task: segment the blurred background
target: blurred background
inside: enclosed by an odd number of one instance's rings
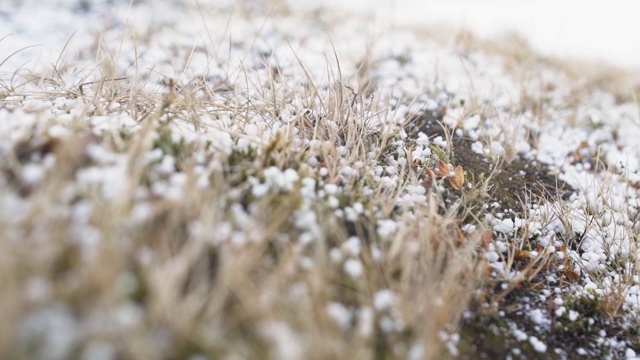
[[[448,29],[468,29],[481,38],[489,39],[515,33],[526,39],[533,48],[542,55],[575,60],[602,61],[630,70],[640,71],[640,44],[639,27],[640,2],[631,0],[421,0],[253,0],[257,3],[285,3],[289,8],[312,7],[327,7],[337,10],[351,10],[363,14],[373,14],[381,29],[392,26],[412,26],[432,28],[443,25]],[[42,29],[61,34],[62,44],[78,28],[68,11],[54,14],[50,11],[56,5],[71,4],[80,11],[93,6],[105,5],[108,1],[64,0],[41,1],[29,0],[9,0],[7,5],[32,4],[49,5],[41,13],[31,19],[15,18],[11,6],[5,7],[0,6],[0,38],[10,34],[15,34],[1,41],[0,58],[4,59],[14,51],[27,45],[42,43]],[[172,2],[178,5],[188,3],[193,4],[195,0],[133,0],[134,4],[142,2]],[[199,0],[201,4],[212,3],[233,3],[237,0]],[[118,0],[127,4],[130,0]]]
[[[631,70],[640,70],[640,49],[639,24],[640,2],[620,0],[594,1],[586,0],[410,0],[321,0],[324,5],[340,8],[349,8],[357,11],[374,13],[378,22],[396,25],[423,26],[430,27],[444,25],[468,29],[480,37],[489,38],[503,35],[509,32],[516,32],[529,41],[534,49],[546,56],[594,61],[604,61]],[[287,0],[288,3],[300,3],[300,0]],[[318,0],[306,0],[307,3],[318,3]]]

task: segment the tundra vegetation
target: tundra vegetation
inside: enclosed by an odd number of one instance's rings
[[[0,34],[0,318],[0,357],[16,359],[320,359],[573,358],[618,359],[640,355],[638,217],[640,178],[638,79],[620,69],[539,57],[515,36],[489,42],[462,31],[386,26],[366,15],[283,2],[220,1],[213,4],[172,1],[110,2],[65,1],[54,4],[12,0],[0,18],[15,34]],[[61,44],[59,48],[31,47],[37,38]]]

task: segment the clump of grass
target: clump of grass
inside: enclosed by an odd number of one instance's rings
[[[384,102],[375,98],[368,67],[363,65],[354,77],[365,86],[357,91],[349,88],[339,68],[328,66],[329,80],[318,80],[306,69],[304,86],[288,87],[279,73],[268,72],[270,87],[248,85],[255,75],[246,69],[238,75],[248,82],[230,83],[231,95],[184,87],[170,81],[165,93],[149,94],[129,78],[110,82],[118,70],[110,67],[101,81],[84,81],[72,100],[93,109],[76,115],[64,136],[49,140],[46,133],[34,132],[26,142],[31,146],[21,167],[52,153],[57,167],[14,200],[26,208],[20,216],[0,220],[3,231],[1,249],[10,261],[2,261],[2,276],[7,279],[1,315],[7,327],[21,330],[1,334],[5,349],[2,356],[44,358],[55,333],[65,333],[61,357],[83,354],[98,342],[124,358],[183,358],[199,355],[215,358],[230,356],[284,358],[406,358],[410,353],[429,358],[446,356],[456,345],[442,340],[442,334],[456,334],[458,321],[480,279],[481,249],[460,232],[459,224],[437,193],[430,193],[426,204],[407,207],[395,206],[408,186],[420,187],[425,175],[410,175],[404,156],[402,127],[386,122]],[[55,100],[68,85],[53,82],[30,98],[42,101]],[[98,116],[132,118],[120,128],[97,131],[94,122]],[[278,124],[292,98],[309,109],[292,111],[292,121]],[[188,139],[183,129],[214,136],[214,140]],[[11,199],[21,186],[9,183],[1,198]],[[376,166],[389,173],[386,185],[375,179]],[[2,156],[17,156],[17,147]],[[33,115],[44,119],[47,108]],[[23,96],[17,88],[12,96]],[[43,151],[50,141],[56,145]],[[58,72],[72,71],[61,66]]]

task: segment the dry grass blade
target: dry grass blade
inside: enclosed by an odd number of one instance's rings
[[[27,46],[15,51],[11,54],[4,58],[2,62],[0,62],[0,67],[1,67],[10,59],[14,56],[22,52],[31,48],[42,46],[41,44],[34,44],[36,45],[31,45]]]

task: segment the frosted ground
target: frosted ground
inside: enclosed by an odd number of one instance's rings
[[[636,358],[640,351],[638,320],[640,305],[639,256],[640,120],[637,76],[612,68],[538,57],[517,37],[490,43],[463,32],[379,23],[364,13],[282,3],[244,2],[92,2],[70,0],[51,3],[12,0],[0,12],[0,280],[1,358],[69,359],[165,358],[212,359],[260,358],[289,359],[314,358]]]

